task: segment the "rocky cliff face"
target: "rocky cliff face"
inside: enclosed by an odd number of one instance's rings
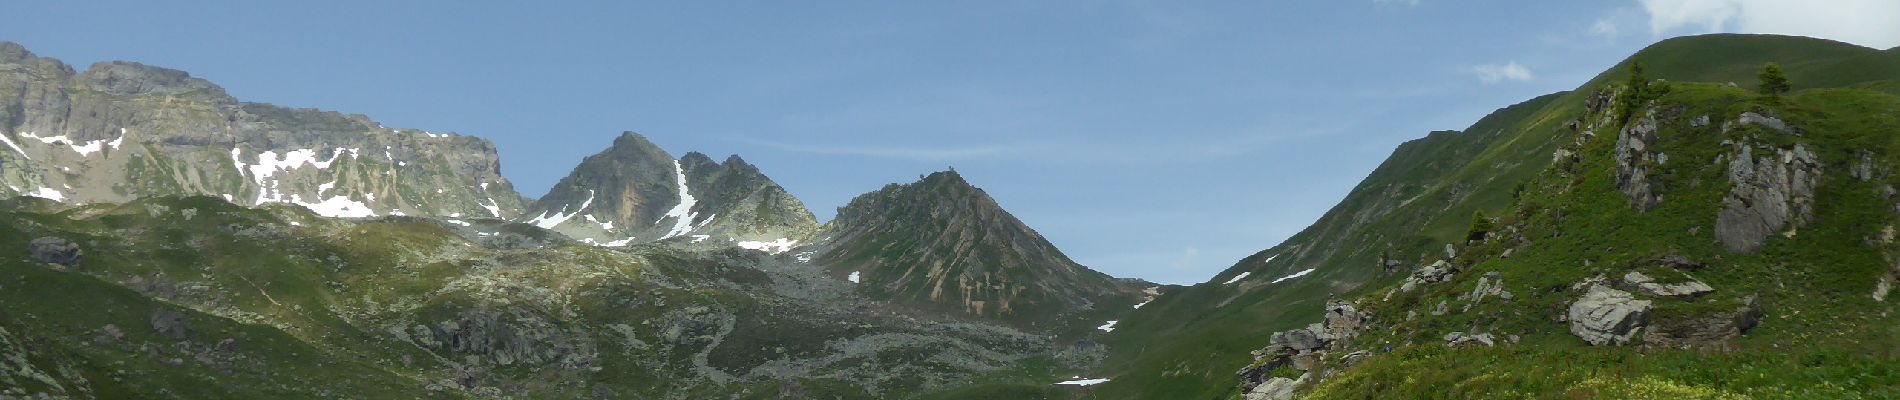
[[[214,84],[178,71],[129,62],[104,62],[79,72],[57,60],[35,56],[17,44],[0,41],[0,143],[0,194],[36,196],[66,202],[121,202],[145,196],[176,195],[212,195],[240,204],[295,203],[327,216],[431,215],[507,218],[518,213],[522,201],[499,172],[499,161],[492,143],[473,137],[385,127],[363,116],[238,101]]]
[[[860,196],[838,210],[838,217],[823,229],[815,261],[828,266],[833,273],[861,283],[876,297],[966,315],[1046,326],[1060,317],[1088,313],[1106,308],[1125,309],[1140,294],[1138,284],[1117,280],[1071,261],[1043,237],[1001,208],[991,197],[953,171],[934,173],[915,183],[889,186]]]
[[[596,244],[617,245],[681,238],[691,243],[721,243],[781,253],[817,227],[816,220],[803,204],[753,166],[734,154],[721,164],[700,153],[689,153],[677,160],[639,134],[628,131],[615,140],[611,148],[587,158],[525,213],[527,222]]]

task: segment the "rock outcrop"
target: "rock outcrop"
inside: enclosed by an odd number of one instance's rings
[[[1813,217],[1814,191],[1822,171],[1820,160],[1802,144],[1797,143],[1789,150],[1752,145],[1745,142],[1729,142],[1738,149],[1731,152],[1726,177],[1732,186],[1723,203],[1724,208],[1718,213],[1715,234],[1729,252],[1744,254],[1759,250],[1771,234],[1781,233],[1791,236]],[[1724,126],[1758,125],[1779,131],[1789,131],[1788,127],[1779,120],[1752,113],[1744,113],[1739,123]],[[1767,153],[1759,157],[1754,156],[1758,150]]]
[[[1591,285],[1585,295],[1570,305],[1566,315],[1572,333],[1592,345],[1620,345],[1629,344],[1645,325],[1651,305],[1650,301],[1635,299],[1630,293],[1599,285]]]
[[[42,237],[32,240],[29,244],[28,252],[31,259],[44,265],[52,265],[64,268],[79,268],[83,254],[82,250],[75,244],[65,239],[53,237]]]
[[[1654,109],[1649,109],[1642,117],[1628,123],[1620,133],[1616,143],[1614,157],[1616,164],[1615,183],[1634,209],[1645,212],[1654,208],[1661,200],[1661,195],[1657,193],[1649,177],[1652,166],[1662,163],[1663,157],[1658,153],[1653,153],[1649,151],[1656,141],[1657,124],[1654,114]]]

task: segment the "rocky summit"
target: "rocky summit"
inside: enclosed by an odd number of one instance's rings
[[[503,178],[494,146],[475,136],[383,127],[367,117],[236,101],[218,86],[180,71],[121,61],[97,63],[83,72],[0,41],[0,252],[0,326],[0,399],[88,398],[1195,399],[1542,398],[1607,399],[1900,399],[1900,319],[1893,294],[1900,273],[1900,52],[1785,35],[1710,35],[1665,39],[1576,87],[1503,107],[1462,130],[1433,132],[1403,144],[1312,225],[1193,286],[1174,286],[1109,276],[1076,262],[953,168],[853,197],[822,226],[802,202],[747,160],[688,152],[676,157],[635,132],[624,132],[535,200],[521,195]]]
[[[1114,314],[1139,302],[1141,290],[1152,286],[1137,281],[1117,279],[1076,264],[1039,234],[999,206],[994,199],[953,170],[933,173],[911,184],[894,184],[856,198],[838,210],[838,217],[821,229],[812,251],[812,259],[828,266],[831,274],[861,283],[873,297],[961,316],[998,319],[1034,329],[1067,329],[1101,322],[1087,318]]]
[[[637,133],[627,131],[615,140],[609,149],[588,157],[546,195],[529,206],[524,222],[593,243],[614,246],[671,239],[744,247],[782,253],[806,239],[817,226],[815,218],[802,203],[752,165],[734,154],[721,163],[694,151],[676,159]]]

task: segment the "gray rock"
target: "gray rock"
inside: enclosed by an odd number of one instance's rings
[[[1451,279],[1457,272],[1454,266],[1445,260],[1440,260],[1430,265],[1417,270],[1401,285],[1401,291],[1408,292],[1414,289],[1419,285],[1440,283]]]
[[[1294,391],[1310,377],[1312,373],[1306,373],[1296,380],[1282,377],[1274,377],[1256,386],[1245,394],[1244,400],[1289,400],[1293,398]]]
[[[182,313],[167,308],[157,308],[150,319],[151,326],[161,336],[175,340],[183,340],[188,338],[191,333],[188,322]]]
[[[34,261],[43,264],[57,265],[67,268],[79,268],[83,254],[82,250],[75,244],[65,239],[53,237],[42,237],[32,240],[29,244],[29,254]]]
[[[1665,284],[1659,283],[1655,279],[1637,271],[1632,271],[1623,276],[1623,282],[1638,291],[1651,296],[1662,297],[1670,297],[1686,299],[1692,299],[1711,292],[1715,289],[1704,283],[1693,279],[1684,282]]]
[[[1446,255],[1445,259],[1455,259],[1457,255],[1456,249],[1453,244],[1447,243],[1444,248],[1444,251]]]
[[[1752,147],[1744,145],[1738,155],[1732,159],[1726,175],[1732,186],[1730,192],[1723,200],[1724,207],[1718,214],[1715,233],[1719,241],[1732,253],[1747,254],[1759,250],[1769,236],[1786,228],[1803,226],[1813,215],[1814,193],[1821,170],[1819,160],[1802,145],[1797,144],[1793,150],[1782,150],[1776,156],[1752,157]],[[1786,233],[1792,237],[1793,229]]]
[[[1358,350],[1342,356],[1341,355],[1340,362],[1342,366],[1349,367],[1365,360],[1371,357],[1371,353],[1366,350]]]
[[[1450,347],[1455,347],[1471,345],[1480,345],[1488,347],[1495,345],[1495,340],[1492,334],[1486,333],[1466,334],[1462,332],[1451,332],[1444,336],[1445,346]]]
[[[1629,293],[1599,285],[1591,287],[1583,297],[1571,304],[1566,315],[1570,325],[1570,331],[1592,345],[1621,345],[1630,343],[1646,324],[1646,318],[1651,308],[1651,302],[1644,300],[1637,300]]]
[[[1675,348],[1733,349],[1735,340],[1759,324],[1764,313],[1753,296],[1744,299],[1734,308],[1728,311],[1673,321],[1654,321],[1644,335],[1644,344],[1648,346]]]
[[[1270,339],[1270,343],[1285,346],[1296,351],[1307,351],[1324,347],[1327,341],[1323,339],[1319,333],[1306,329],[1295,329],[1273,334]]]
[[[1691,126],[1695,128],[1701,128],[1709,126],[1711,122],[1711,119],[1709,115],[1701,115],[1691,120]]]
[[[1740,114],[1733,125],[1725,124],[1724,131],[1743,125],[1758,125],[1782,133],[1790,133],[1790,127],[1783,121],[1778,118],[1763,115],[1751,111]]]
[[[1660,201],[1660,195],[1656,194],[1653,185],[1648,178],[1651,163],[1661,163],[1649,150],[1656,140],[1657,124],[1653,116],[1655,110],[1646,110],[1644,116],[1628,124],[1620,133],[1616,143],[1614,156],[1617,166],[1614,181],[1634,209],[1645,212],[1654,208]]]

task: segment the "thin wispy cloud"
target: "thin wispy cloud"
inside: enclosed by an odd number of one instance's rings
[[[1886,0],[1844,0],[1824,1],[1798,0],[1638,0],[1648,17],[1652,33],[1659,36],[1681,33],[1709,33],[1722,32],[1802,35],[1837,40],[1880,49],[1900,46],[1900,1]]]
[[[1421,0],[1374,0],[1374,3],[1380,6],[1399,6],[1414,7],[1420,5]]]
[[[1589,29],[1589,33],[1593,36],[1608,38],[1615,38],[1620,34],[1619,29],[1614,19],[1609,17],[1604,17],[1596,20]]]
[[[1473,67],[1473,71],[1483,84],[1490,85],[1509,81],[1516,82],[1527,82],[1534,78],[1533,73],[1527,68],[1513,61],[1512,61],[1505,64],[1492,64]]]
[[[1029,146],[1019,145],[1007,145],[972,147],[911,147],[877,146],[824,145],[796,144],[749,138],[737,138],[736,140],[744,143],[791,152],[822,155],[852,156],[906,160],[919,162],[932,161],[959,160],[1000,157],[1029,151]]]

